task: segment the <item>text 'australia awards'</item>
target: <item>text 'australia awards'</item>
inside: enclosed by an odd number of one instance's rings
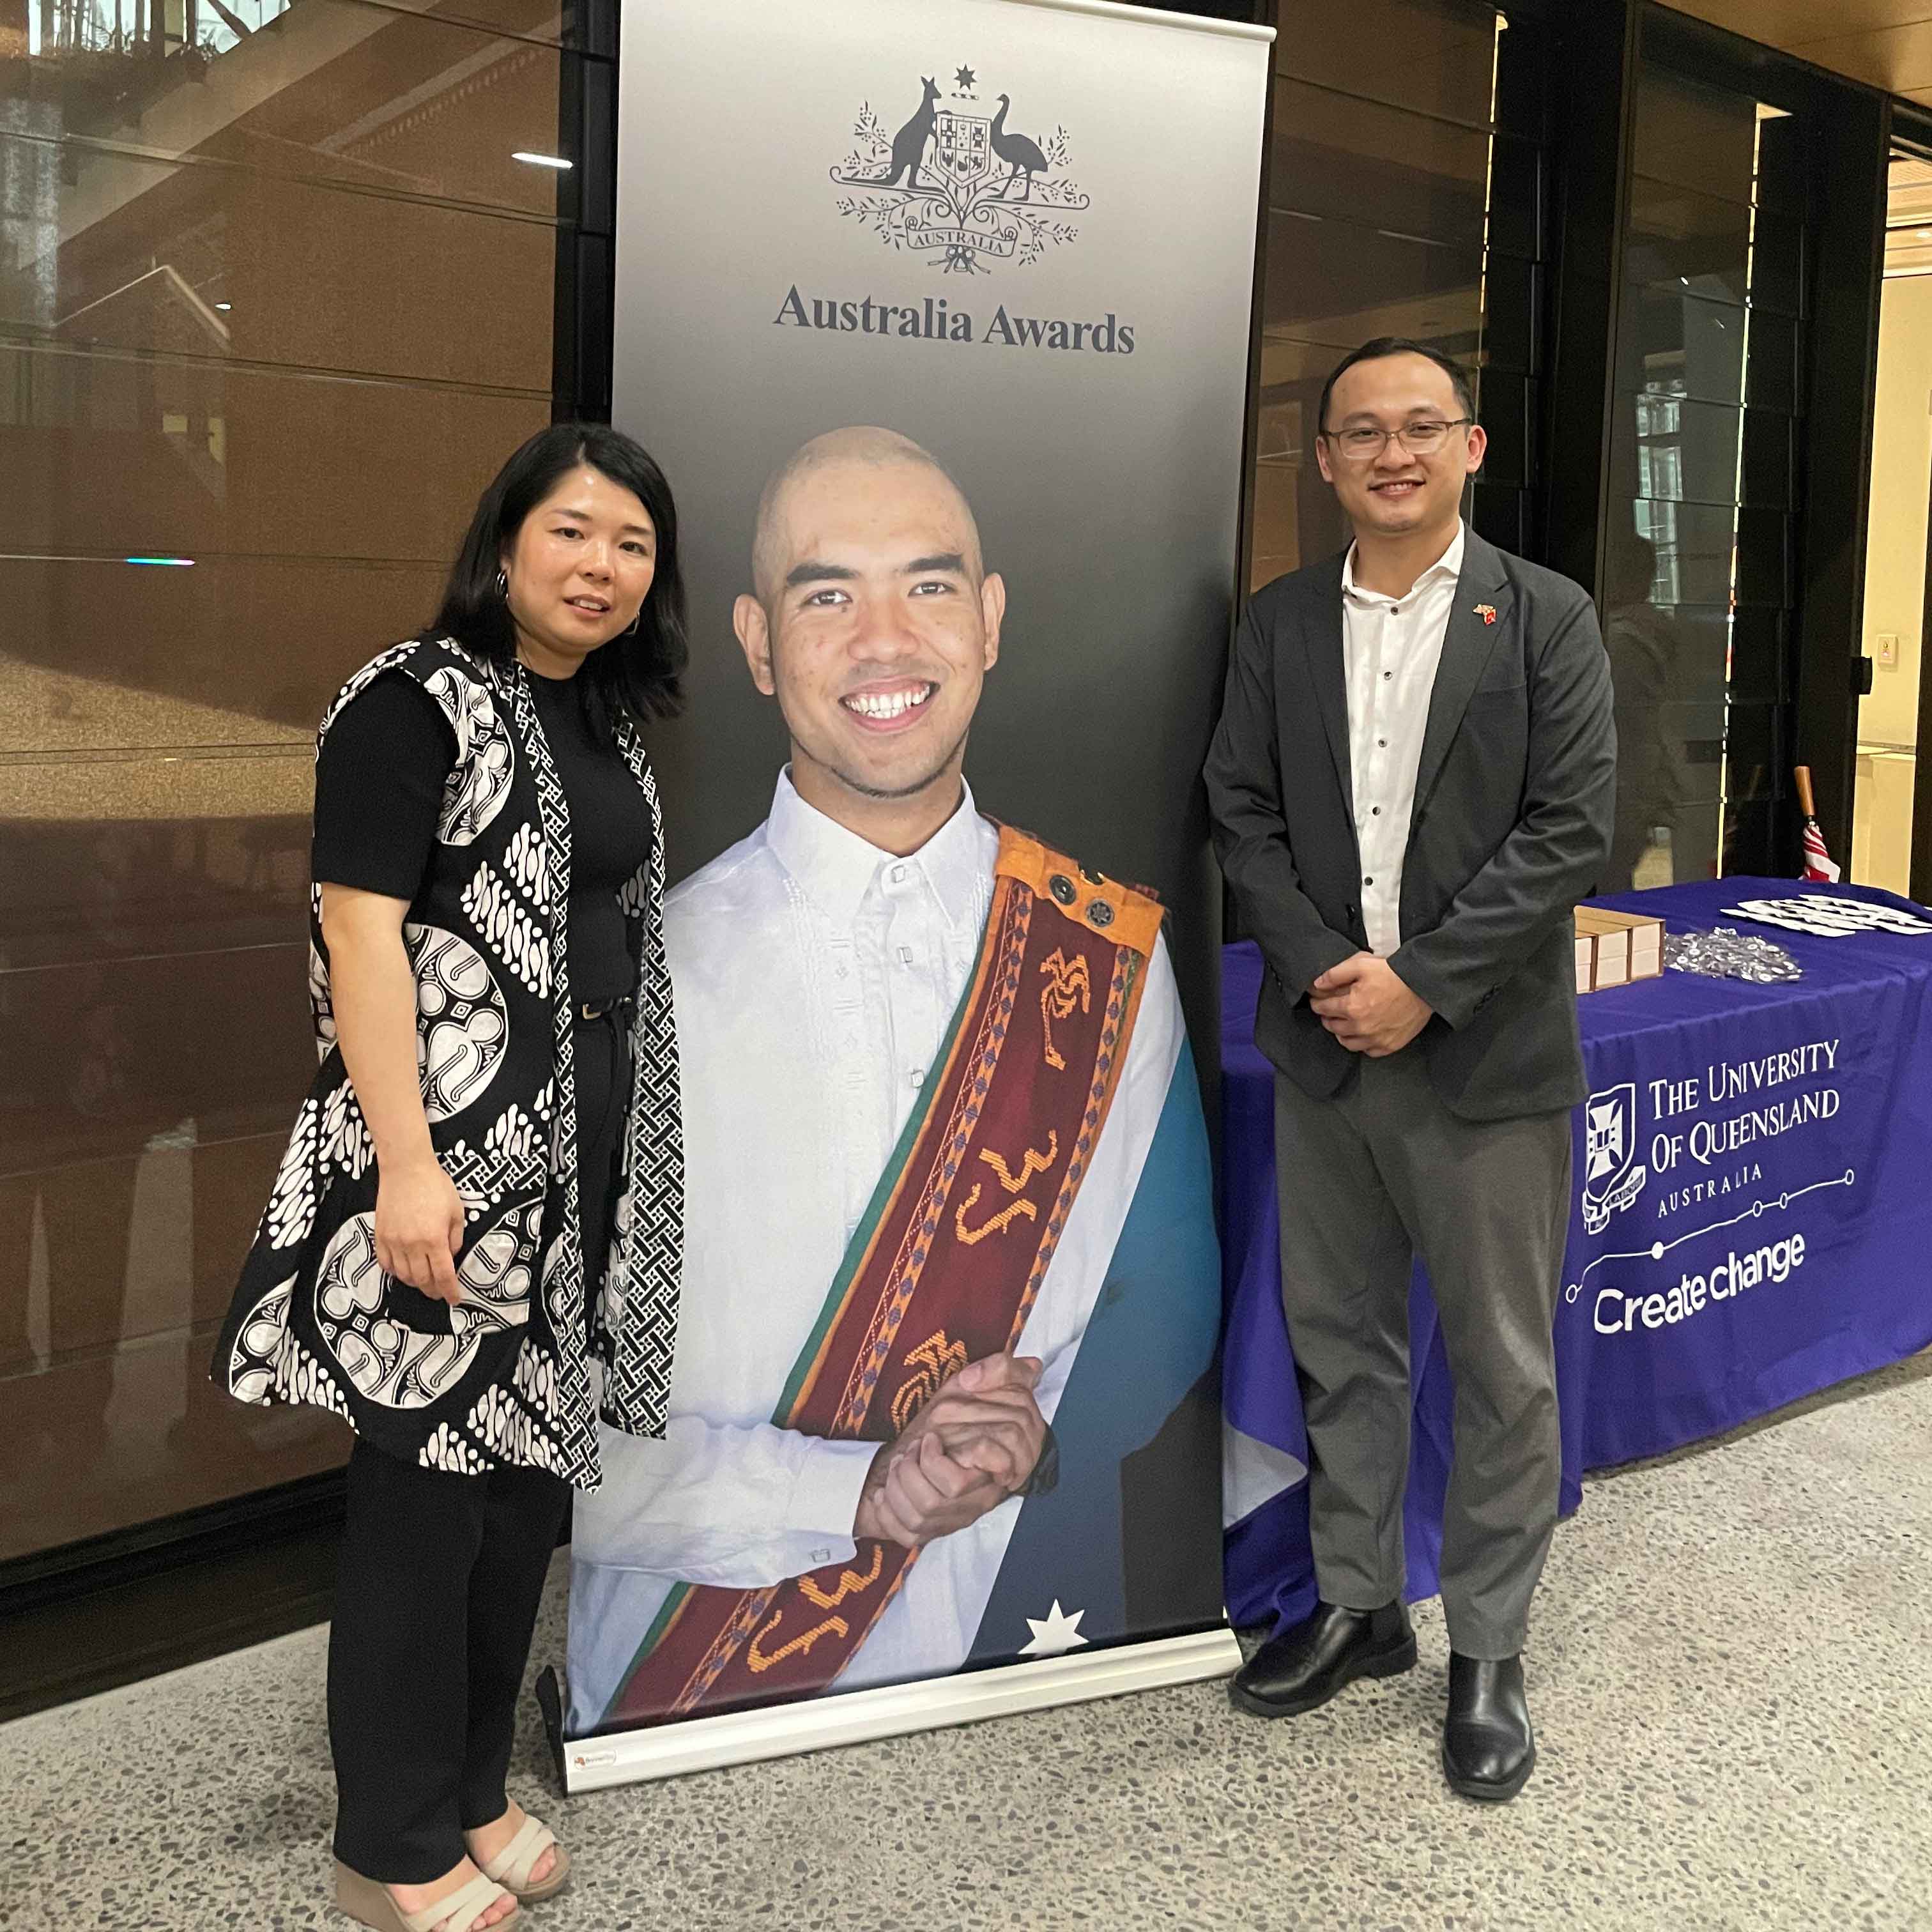
[[[982,326],[965,309],[950,304],[945,297],[926,296],[914,303],[890,303],[869,295],[858,298],[804,297],[796,285],[791,286],[772,319],[777,326],[959,344],[1062,352],[1131,356],[1136,347],[1135,328],[1110,310],[1100,320],[1030,316],[1011,312],[1003,303]]]

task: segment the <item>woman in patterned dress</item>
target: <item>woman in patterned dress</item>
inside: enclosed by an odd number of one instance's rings
[[[598,1484],[597,1417],[636,1435],[662,1435],[676,1322],[682,1193],[674,1036],[662,938],[662,824],[642,728],[676,709],[687,646],[674,500],[660,470],[638,445],[604,425],[557,424],[524,445],[481,497],[432,628],[378,656],[351,679],[325,717],[318,741],[310,986],[321,1070],[300,1113],[220,1340],[213,1372],[240,1400],[324,1406],[355,1430],[328,1668],[329,1729],[338,1784],[337,1903],[383,1932],[482,1932],[562,1887],[569,1869],[562,1848],[506,1795],[514,1714],[545,1576],[572,1488]]]

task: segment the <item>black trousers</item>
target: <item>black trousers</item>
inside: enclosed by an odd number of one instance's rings
[[[338,1795],[334,1855],[362,1875],[388,1884],[427,1884],[450,1870],[466,1854],[463,1834],[503,1815],[517,1703],[549,1565],[568,1509],[568,1485],[543,1470],[505,1466],[482,1475],[464,1475],[407,1463],[358,1439],[347,1466],[347,1509],[328,1650],[328,1718]],[[626,1025],[615,1016],[578,1025],[574,1044],[579,1131],[580,1229],[587,1283],[600,1279],[610,1240],[617,1151],[628,1101],[630,1070]]]

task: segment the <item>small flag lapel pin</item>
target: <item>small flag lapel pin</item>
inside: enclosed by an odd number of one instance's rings
[[[1474,608],[1475,611],[1482,619],[1486,626],[1493,626],[1497,620],[1496,608],[1490,604],[1478,604]]]

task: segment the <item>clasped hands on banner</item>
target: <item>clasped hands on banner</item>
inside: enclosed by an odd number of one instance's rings
[[[1045,1447],[1046,1426],[1034,1394],[1044,1366],[1040,1359],[1007,1353],[985,1357],[961,1370],[926,1403],[896,1438],[880,1446],[868,1472],[854,1522],[855,1539],[878,1538],[911,1550],[963,1529],[1025,1486]]]

